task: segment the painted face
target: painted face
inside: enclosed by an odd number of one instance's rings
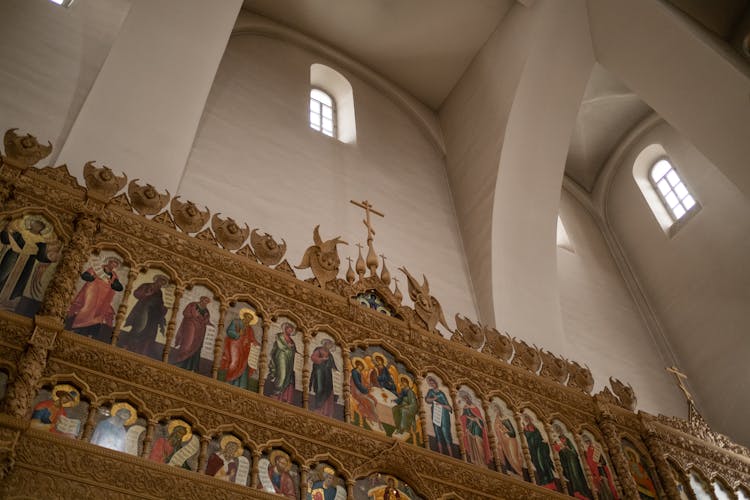
[[[437,384],[436,380],[432,378],[428,378],[427,380],[428,384],[431,388],[437,388]]]

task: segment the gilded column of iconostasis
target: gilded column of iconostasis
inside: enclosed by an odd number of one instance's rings
[[[352,210],[364,210],[365,240],[354,258],[343,264],[337,249],[348,242],[326,236],[331,228],[313,228],[310,248],[300,257],[287,256],[285,242],[193,204],[88,163],[85,189],[62,167],[34,168],[50,149],[12,131],[6,133],[0,176],[0,333],[0,396],[0,455],[6,493],[67,498],[149,496],[164,498],[228,498],[245,496],[323,499],[541,498],[570,496],[581,499],[700,497],[703,483],[715,497],[743,498],[750,474],[747,451],[711,431],[697,413],[685,388],[692,416],[689,421],[633,413],[636,403],[631,387],[611,378],[609,387],[592,398],[593,378],[585,367],[457,315],[452,339],[444,340],[435,327],[446,324],[439,301],[430,293],[428,280],[399,267],[400,283],[375,249],[372,214],[384,215],[368,202],[353,202]]]

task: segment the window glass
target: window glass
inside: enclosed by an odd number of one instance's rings
[[[695,200],[676,171],[669,161],[665,159],[661,159],[654,164],[649,175],[658,195],[667,209],[673,220],[677,221],[686,215],[696,204]]]

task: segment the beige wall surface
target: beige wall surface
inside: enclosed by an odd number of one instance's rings
[[[53,163],[115,39],[131,5],[131,0],[78,0],[69,8],[63,8],[47,0],[7,0],[0,3],[0,18],[2,22],[0,33],[0,129],[4,131],[12,127],[18,127],[22,133],[31,132],[43,142],[50,141],[56,147],[48,163]]]
[[[686,416],[685,400],[664,368],[669,365],[660,355],[626,286],[599,227],[593,217],[567,190],[563,189],[560,201],[560,217],[569,237],[572,250],[557,247],[557,266],[562,317],[566,345],[564,354],[571,359],[586,363],[594,375],[596,392],[607,385],[610,376],[632,385],[638,398],[638,408],[653,413]]]
[[[365,243],[364,212],[348,202],[367,199],[386,215],[385,220],[373,215],[376,251],[386,254],[391,274],[401,279],[400,288],[407,297],[406,281],[397,268],[405,265],[420,281],[422,272],[428,276],[431,291],[442,303],[450,326],[457,311],[475,319],[476,313],[442,155],[402,108],[366,82],[312,52],[276,38],[242,33],[232,36],[216,76],[178,194],[206,205],[213,211],[285,239],[288,244],[287,256],[293,266],[299,263],[306,247],[312,244],[312,230],[318,223],[324,240],[339,235],[350,244],[338,247],[342,258],[341,276],[346,270],[346,256],[357,257],[356,242]],[[310,69],[312,63],[327,64],[346,76],[353,88],[357,134],[356,144],[345,144],[308,128]],[[298,275],[308,277],[308,271],[298,271]]]
[[[555,267],[555,228],[559,191],[569,142],[580,101],[594,61],[588,32],[585,2],[535,2],[532,7],[515,4],[449,96],[440,112],[446,139],[449,176],[482,318],[487,323],[558,352],[564,348]]]
[[[659,319],[681,367],[686,372],[703,414],[716,430],[727,433],[740,442],[750,444],[750,431],[747,426],[747,417],[750,413],[750,400],[747,396],[747,384],[750,379],[750,342],[746,333],[750,330],[750,268],[747,264],[750,253],[750,201],[711,163],[670,126],[662,122],[636,140],[624,156],[612,181],[606,208],[610,224]],[[633,162],[644,147],[654,143],[662,145],[678,171],[703,208],[670,238],[660,227],[633,178]]]

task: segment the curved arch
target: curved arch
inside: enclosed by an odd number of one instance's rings
[[[6,212],[0,213],[0,219],[7,218],[10,220],[27,215],[41,215],[51,222],[55,234],[66,244],[72,236],[73,232],[73,228],[62,223],[57,216],[56,216],[46,208],[33,206],[29,206],[12,210]]]
[[[368,340],[356,341],[350,345],[349,355],[351,360],[351,351],[358,348],[365,350],[370,347],[380,347],[387,351],[392,356],[395,361],[404,365],[411,374],[414,375],[419,373],[419,369],[414,365],[412,361],[404,358],[398,354],[393,354],[400,351],[386,341],[380,340],[374,340],[366,339]]]
[[[349,347],[345,340],[343,335],[336,329],[326,324],[317,323],[309,327],[309,332],[313,338],[319,333],[324,333],[329,335],[339,345],[342,350],[344,349],[349,350]]]
[[[201,436],[205,436],[207,435],[205,427],[200,424],[198,419],[190,412],[184,408],[177,408],[175,409],[169,409],[159,413],[155,414],[153,418],[160,423],[169,421],[175,419],[183,420],[190,426],[193,433]]]
[[[227,424],[222,424],[213,429],[207,430],[206,437],[210,439],[215,439],[222,436],[224,434],[230,434],[235,436],[242,442],[243,446],[247,447],[252,451],[258,450],[257,445],[249,436],[249,434],[234,423],[229,423]]]
[[[298,464],[304,464],[305,460],[297,449],[286,441],[284,438],[273,438],[261,444],[258,444],[257,451],[261,453],[267,453],[273,450],[278,449],[283,451],[288,454],[293,461]]]
[[[107,241],[99,241],[93,245],[92,249],[89,255],[89,259],[93,255],[98,255],[105,250],[113,252],[117,254],[122,258],[123,264],[130,268],[136,267],[135,260],[130,252],[118,244]]]
[[[307,460],[301,463],[301,465],[308,467],[312,469],[319,464],[323,463],[331,465],[335,468],[336,474],[342,476],[345,481],[352,479],[352,472],[345,467],[342,462],[328,453],[318,454]]]
[[[187,281],[184,284],[186,290],[189,290],[196,286],[203,286],[213,293],[219,302],[224,302],[225,299],[223,295],[220,291],[220,287],[213,282],[209,279],[205,278],[194,278]]]
[[[64,374],[57,374],[42,378],[35,384],[35,390],[37,394],[41,390],[45,387],[51,385],[53,386],[62,383],[67,383],[76,387],[80,393],[89,403],[97,400],[97,395],[92,392],[89,385],[74,373],[66,373]]]
[[[230,303],[235,302],[244,302],[251,306],[262,320],[263,321],[270,321],[270,315],[266,311],[264,306],[260,305],[259,306],[260,302],[256,299],[252,298],[248,295],[242,292],[226,297],[226,301],[228,308],[235,307]]]
[[[171,284],[173,284],[177,287],[184,287],[184,282],[180,279],[179,274],[174,268],[160,260],[150,259],[138,264],[134,264],[133,267],[138,269],[139,275],[144,274],[151,269],[155,269],[160,271],[169,277]]]
[[[335,63],[365,81],[388,97],[402,109],[412,120],[441,155],[446,155],[446,148],[441,127],[435,114],[428,108],[384,78],[368,68],[329,46],[299,32],[258,16],[246,15],[240,13],[231,36],[249,35],[254,36],[263,36],[287,42],[317,54]]]
[[[275,324],[279,322],[281,318],[286,318],[294,322],[298,330],[303,334],[309,331],[306,321],[302,320],[300,316],[296,313],[290,310],[286,309],[278,309],[280,310],[273,311],[270,315],[271,323]]]
[[[351,84],[343,75],[334,69],[322,63],[313,63],[310,68],[310,84],[313,89],[318,89],[325,92],[332,100],[333,126],[333,136],[339,141],[351,144],[356,143],[356,126],[354,96]]]
[[[122,401],[131,404],[136,410],[139,416],[141,415],[148,420],[153,419],[153,413],[140,398],[130,391],[124,392],[113,392],[106,396],[101,396],[94,402],[100,406],[107,404],[113,404]]]

